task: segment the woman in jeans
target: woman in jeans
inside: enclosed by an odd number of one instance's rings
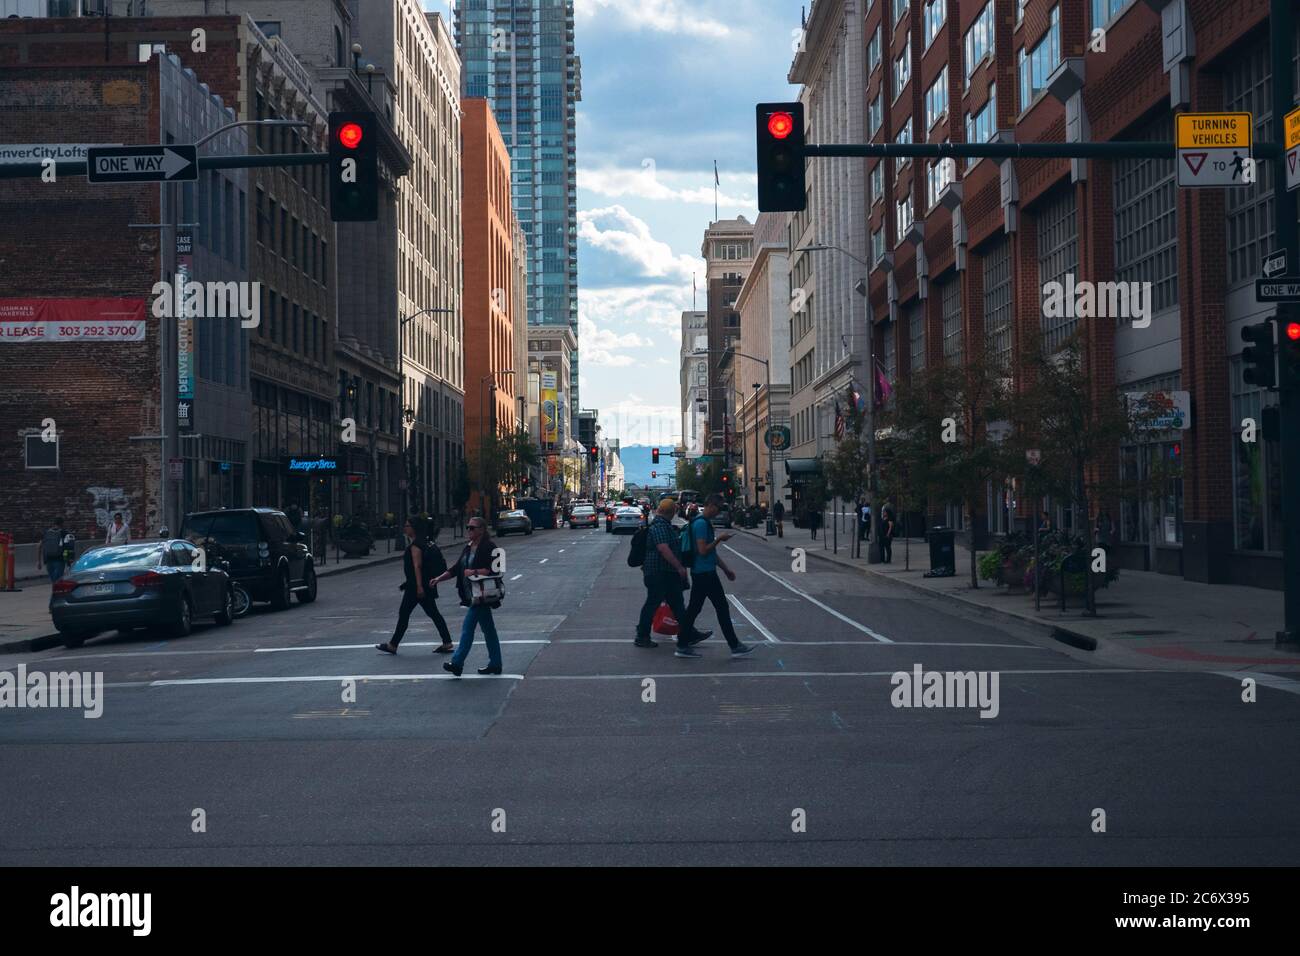
[[[425,588],[422,582],[430,569],[430,560],[437,560],[437,567],[444,567],[440,552],[434,554],[438,546],[428,542],[424,524],[419,518],[409,518],[403,528],[407,543],[404,555],[405,580],[401,587],[403,594],[398,620],[393,636],[389,642],[375,645],[376,650],[395,655],[407,628],[412,613],[418,605],[433,622],[441,637],[441,646],[435,649],[435,653],[450,653],[453,646],[447,625],[436,605],[437,592],[435,587]]]
[[[492,612],[500,603],[476,605],[471,602],[471,579],[492,573],[494,543],[487,535],[485,518],[475,515],[467,525],[468,541],[458,561],[443,573],[429,582],[430,587],[455,577],[461,605],[467,608],[459,644],[450,661],[444,662],[443,667],[458,677],[462,674],[463,666],[472,646],[476,627],[482,627],[489,654],[488,667],[478,669],[479,675],[500,675],[502,671],[501,651]]]

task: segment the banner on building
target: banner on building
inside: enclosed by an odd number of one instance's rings
[[[549,443],[555,443],[559,441],[559,432],[558,427],[559,413],[557,383],[557,374],[553,371],[543,371],[542,375],[541,394],[542,430],[542,441]]]
[[[194,319],[189,313],[189,308],[183,306],[180,314],[177,318],[178,400],[194,400]],[[191,276],[193,243],[192,234],[177,232],[175,239],[175,246],[177,266],[176,275],[176,288],[186,289]]]
[[[41,342],[112,341],[144,341],[146,329],[146,300],[142,298],[0,298],[0,344],[20,344]]]
[[[1190,392],[1186,390],[1173,390],[1165,392],[1127,392],[1126,396],[1131,407],[1137,407],[1143,410],[1145,418],[1139,425],[1139,430],[1148,431],[1185,430],[1191,428],[1191,405]]]

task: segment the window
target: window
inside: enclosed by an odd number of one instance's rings
[[[896,202],[896,226],[895,245],[902,243],[908,230],[913,224],[913,205],[912,196],[909,190],[906,197]]]
[[[891,0],[891,7],[895,24],[909,8],[909,0]]]
[[[1151,296],[1150,308],[1155,311],[1176,307],[1178,303],[1178,283],[1175,160],[1141,158],[1114,160],[1115,256],[1115,281],[1150,283]],[[1172,114],[1167,114],[1133,138],[1169,142],[1174,138]]]
[[[879,91],[876,96],[869,104],[868,123],[868,134],[869,138],[874,137],[880,128],[883,120],[883,94]]]
[[[936,206],[939,196],[955,178],[955,160],[950,157],[942,157],[927,163],[927,209],[931,209]]]
[[[281,21],[255,21],[258,28],[267,38],[281,36]]]
[[[1009,239],[1005,236],[990,247],[983,257],[984,314],[985,320],[985,342],[990,361],[1007,371],[1011,369],[1012,341],[1012,280]]]
[[[1092,18],[1092,25],[1094,29],[1104,26],[1121,13],[1131,0],[1091,0]]]
[[[895,324],[892,320],[881,323],[882,347],[881,351],[883,368],[886,380],[891,386],[897,384],[897,349]],[[886,405],[892,406],[895,393],[891,391],[890,397]]]
[[[884,192],[884,187],[883,174],[884,166],[883,161],[878,161],[872,170],[870,176],[872,202],[873,204],[883,198]]]
[[[1241,550],[1280,552],[1283,548],[1281,503],[1282,497],[1280,445],[1261,441],[1245,442],[1238,438],[1232,442],[1234,449],[1232,474],[1236,547]],[[1230,386],[1232,394],[1232,428],[1237,432],[1244,417],[1260,421],[1262,404],[1271,404],[1265,391],[1242,381],[1242,363],[1239,356],[1230,359]]]
[[[1178,430],[1152,431],[1141,433],[1139,442],[1120,449],[1121,507],[1117,528],[1120,542],[1179,545],[1183,538],[1183,488],[1181,466],[1181,434]],[[1122,385],[1120,391],[1126,393],[1169,392],[1180,388],[1181,376],[1178,372]]]
[[[947,69],[945,65],[936,79],[927,91],[925,99],[926,115],[926,130],[932,129],[939,120],[947,114],[948,104]]]
[[[1036,46],[1027,53],[1023,47],[1019,52],[1020,111],[1024,113],[1044,89],[1048,78],[1061,62],[1059,6],[1053,8],[1050,14],[1050,25],[1048,31]]]
[[[996,108],[996,84],[990,82],[988,103],[975,114],[968,113],[966,127],[967,143],[983,143],[991,141],[996,134],[997,129]]]
[[[883,225],[881,228],[872,230],[870,235],[872,265],[874,266],[882,260],[885,254],[885,241]]]
[[[971,78],[984,59],[993,55],[995,30],[994,23],[994,0],[989,0],[970,27],[964,37],[965,67],[965,87],[969,88]]]
[[[59,469],[59,437],[56,432],[53,441],[45,441],[40,432],[24,435],[25,457],[25,468],[30,469]]]
[[[883,25],[878,25],[868,42],[866,53],[866,70],[868,78],[880,62],[881,58]]]
[[[946,16],[946,0],[927,0],[923,13],[924,23],[924,42],[927,49],[938,34]]]
[[[911,70],[910,35],[905,33],[905,42],[903,50],[895,61],[893,79],[893,95],[896,100],[910,80]]]
[[[1055,196],[1045,201],[1037,217],[1038,233],[1038,260],[1040,289],[1053,282],[1068,284],[1068,277],[1077,271],[1078,263],[1075,189],[1068,185],[1058,191]],[[1044,310],[1042,318],[1043,347],[1048,355],[1061,347],[1073,332],[1078,319],[1069,315],[1048,316]]]
[[[961,282],[957,276],[939,285],[939,296],[941,304],[941,319],[943,339],[943,357],[945,365],[960,365],[963,360],[963,337],[961,303]]]
[[[925,366],[925,352],[926,344],[924,303],[920,299],[907,310],[907,320],[910,339],[910,373],[913,375],[924,370]]]
[[[895,136],[894,142],[902,144],[909,144],[913,142],[912,137],[912,123],[910,115],[903,125],[897,132]],[[909,157],[892,157],[893,168],[893,172],[897,175],[899,169],[911,161]]]

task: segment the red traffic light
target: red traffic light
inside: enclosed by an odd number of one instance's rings
[[[1300,341],[1300,322],[1292,322],[1286,324],[1284,332],[1287,338],[1292,341]]]
[[[353,122],[343,123],[338,130],[338,138],[340,143],[345,147],[349,149],[356,149],[360,145],[363,135],[362,128],[360,124]]]
[[[774,112],[769,116],[767,127],[770,134],[777,139],[785,139],[793,132],[794,126],[793,118],[789,112]]]

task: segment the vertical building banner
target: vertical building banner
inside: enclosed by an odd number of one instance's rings
[[[542,375],[541,392],[542,427],[542,438],[543,442],[555,444],[559,441],[558,421],[559,417],[558,410],[557,376],[554,371],[544,371]]]
[[[194,380],[194,319],[187,304],[185,293],[192,274],[193,235],[187,232],[176,232],[176,285],[172,301],[181,303],[181,308],[176,310],[177,333],[178,387],[178,428],[183,431],[193,430]]]

